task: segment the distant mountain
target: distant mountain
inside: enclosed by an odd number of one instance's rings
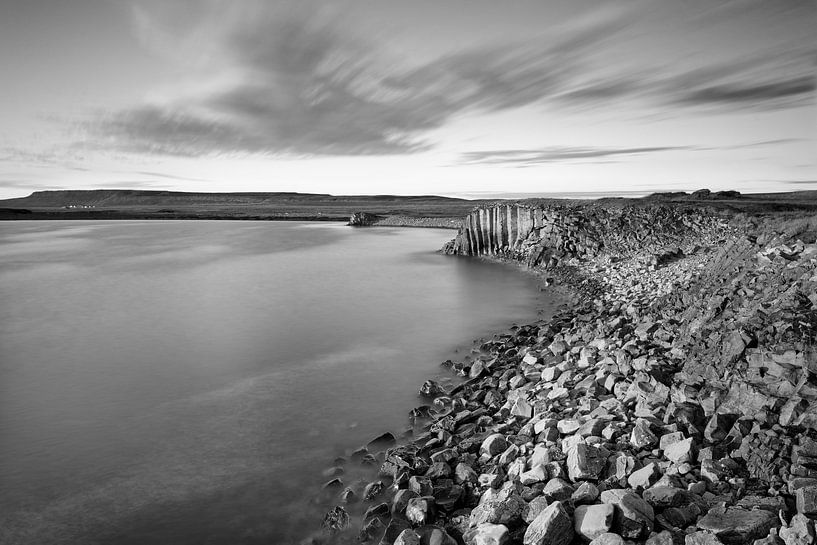
[[[411,204],[434,203],[472,203],[464,199],[435,196],[406,196],[382,195],[350,196],[288,192],[250,192],[216,193],[165,191],[102,189],[98,190],[67,190],[37,191],[26,197],[0,200],[0,205],[10,207],[40,207],[91,206],[96,207],[127,206],[146,207],[163,206],[230,205],[256,205],[307,204],[371,203],[407,203]]]

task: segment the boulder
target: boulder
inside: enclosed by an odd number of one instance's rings
[[[442,386],[435,381],[431,380],[426,380],[421,387],[418,394],[424,397],[433,398],[439,396],[445,395],[446,393]]]
[[[780,529],[779,534],[780,538],[784,541],[785,545],[812,545],[817,543],[817,534],[814,522],[801,514],[796,514],[792,519],[789,525]]]
[[[410,529],[405,529],[398,535],[394,542],[394,545],[421,545],[420,536],[414,530]]]
[[[817,515],[817,485],[801,487],[795,491],[795,496],[798,513],[813,517],[813,516]]]
[[[463,534],[463,539],[466,545],[504,545],[508,543],[510,539],[509,532],[507,526],[501,524],[481,523],[476,527],[468,531]]]
[[[612,527],[615,509],[612,504],[597,504],[595,505],[581,505],[576,508],[574,514],[574,526],[575,532],[589,540],[593,540],[603,534],[609,532]]]
[[[662,474],[657,463],[653,462],[634,472],[626,479],[631,487],[636,489],[641,488],[647,488],[659,480]]]
[[[622,537],[617,534],[613,533],[606,533],[602,534],[591,541],[589,545],[625,545],[625,541]]]
[[[489,435],[483,442],[480,448],[480,454],[486,455],[492,457],[502,453],[508,448],[508,444],[504,435],[500,433],[494,433],[496,434]]]
[[[599,448],[588,444],[580,443],[575,445],[568,450],[567,464],[568,474],[573,481],[598,479],[600,474],[606,465],[606,457]]]
[[[325,514],[322,523],[322,528],[327,532],[331,534],[335,534],[347,529],[350,525],[350,517],[343,507],[339,506],[336,506]]]
[[[600,498],[602,502],[614,505],[616,509],[614,520],[614,530],[624,538],[641,539],[645,537],[652,531],[654,522],[654,512],[651,506],[647,502],[634,492],[623,489],[612,489],[601,492]]]
[[[713,533],[698,531],[685,536],[685,545],[724,545]]]
[[[573,524],[571,519],[561,502],[557,501],[552,503],[539,514],[529,525],[525,532],[523,541],[524,545],[567,545],[572,541],[574,533],[573,528]]]
[[[521,517],[526,504],[522,498],[513,490],[508,488],[500,490],[489,489],[482,494],[479,504],[471,511],[469,522],[470,527],[475,527],[482,523],[503,524],[507,525],[517,522]]]
[[[410,498],[407,503],[405,513],[408,520],[414,524],[420,525],[427,524],[433,521],[435,514],[435,503],[433,497],[426,496],[422,497]]]
[[[742,545],[756,539],[762,538],[768,535],[770,529],[780,525],[779,519],[775,514],[765,510],[749,510],[738,508],[731,508],[725,509],[713,508],[702,518],[697,523],[697,527],[702,530],[706,530],[714,534],[726,545]]]

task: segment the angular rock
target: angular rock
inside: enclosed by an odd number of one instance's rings
[[[336,506],[325,514],[322,523],[322,528],[330,534],[335,534],[347,529],[350,525],[350,517],[343,507],[339,506]]]
[[[781,525],[777,515],[764,510],[748,510],[737,508],[729,508],[725,510],[713,509],[697,522],[697,528],[709,531],[716,535],[725,545],[742,545],[753,540],[762,538],[768,535],[770,529]]]
[[[419,395],[426,397],[432,398],[446,394],[444,389],[440,384],[435,381],[431,380],[426,380],[421,387],[419,391]]]
[[[507,526],[501,524],[481,523],[475,528],[468,531],[463,534],[463,539],[466,545],[504,545],[508,543],[510,539],[509,532]]]
[[[812,517],[817,515],[817,486],[806,486],[795,491],[795,496],[798,514],[799,513]]]
[[[424,497],[418,497],[409,499],[405,510],[406,518],[414,524],[420,525],[427,524],[433,521],[435,514],[435,502],[433,497],[426,496]]]
[[[574,512],[574,528],[575,532],[589,540],[593,540],[603,534],[609,532],[612,527],[615,509],[613,505],[609,504],[599,504],[595,505],[581,505],[577,507]]]
[[[667,459],[677,464],[694,461],[694,440],[691,438],[687,438],[668,445],[663,449],[664,455]]]
[[[524,545],[567,545],[572,541],[574,533],[572,521],[561,502],[556,501],[552,503],[539,514],[529,525],[525,532],[523,541]]]
[[[471,466],[461,462],[457,464],[454,473],[455,481],[460,484],[467,482],[472,483],[478,482],[478,475]]]
[[[635,489],[642,488],[647,488],[660,479],[662,473],[657,463],[653,462],[632,473],[627,480],[630,486]]]
[[[691,493],[685,490],[667,486],[657,486],[643,491],[642,498],[651,505],[662,509],[670,507],[677,507],[686,505],[692,502]]]
[[[796,514],[792,519],[789,525],[780,529],[779,534],[780,538],[785,542],[785,545],[812,545],[817,543],[817,534],[814,522],[802,514]]]
[[[526,505],[524,501],[515,491],[508,489],[499,490],[489,489],[481,496],[479,504],[471,511],[469,522],[470,527],[475,527],[482,523],[503,524],[507,525],[512,524],[519,520]]]
[[[410,526],[408,522],[400,518],[392,518],[387,525],[383,536],[380,542],[380,545],[393,545],[396,540],[403,531],[410,528]]]
[[[700,531],[689,534],[685,536],[685,545],[724,545],[715,535],[709,532],[702,532]]]
[[[617,508],[614,519],[614,531],[625,538],[640,539],[647,536],[653,528],[654,520],[654,512],[651,506],[634,492],[622,488],[603,491],[600,496],[601,502],[612,504]]]
[[[645,420],[639,419],[631,432],[630,443],[633,447],[640,450],[642,449],[651,448],[658,444],[658,438],[650,429],[649,423]]]
[[[571,495],[571,499],[574,505],[589,504],[593,503],[599,497],[600,491],[594,484],[585,481],[580,484]]]
[[[623,538],[617,534],[613,533],[605,533],[592,540],[589,545],[625,545],[625,542]]]
[[[412,491],[419,496],[430,496],[433,492],[433,487],[430,479],[426,477],[416,475],[411,477],[408,482],[408,489]]]
[[[392,500],[391,513],[393,515],[400,515],[404,514],[409,501],[413,498],[419,497],[415,491],[408,489],[397,490]]]
[[[582,443],[573,446],[568,451],[567,466],[568,474],[573,481],[598,479],[606,464],[606,458],[599,448]]]

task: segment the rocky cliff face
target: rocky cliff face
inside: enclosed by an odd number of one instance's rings
[[[668,205],[634,206],[607,206],[596,203],[582,204],[557,204],[533,205],[521,204],[489,206],[472,211],[466,218],[457,236],[445,249],[446,253],[457,255],[496,255],[523,261],[532,266],[543,264],[553,265],[559,260],[567,258],[592,258],[604,253],[619,256],[631,256],[637,254],[664,256],[683,250],[689,250],[700,244],[701,240],[723,239],[728,230],[728,222],[722,215]]]
[[[456,254],[504,256],[549,265],[548,275],[570,287],[575,297],[547,321],[521,326],[486,341],[461,361],[444,363],[467,381],[449,389],[427,380],[419,394],[432,403],[411,410],[412,440],[378,455],[365,449],[352,454],[380,466],[378,478],[391,483],[392,498],[378,505],[385,483],[377,479],[362,489],[367,507],[359,539],[383,543],[611,544],[806,545],[817,541],[817,216],[786,219],[779,216],[755,217],[668,206],[614,206],[586,203],[577,205],[495,206],[474,211],[447,250]],[[333,532],[344,526],[344,507],[336,507],[324,521]],[[342,497],[357,493],[348,487]]]

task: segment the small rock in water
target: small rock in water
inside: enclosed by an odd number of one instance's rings
[[[337,506],[326,513],[323,520],[322,527],[331,534],[334,534],[348,529],[350,525],[350,517],[343,507]]]
[[[419,391],[419,395],[431,398],[445,394],[445,391],[440,384],[435,381],[429,379],[424,382]]]
[[[393,434],[389,432],[386,432],[370,441],[367,445],[367,449],[381,449],[385,448],[390,447],[396,444],[396,440]]]

